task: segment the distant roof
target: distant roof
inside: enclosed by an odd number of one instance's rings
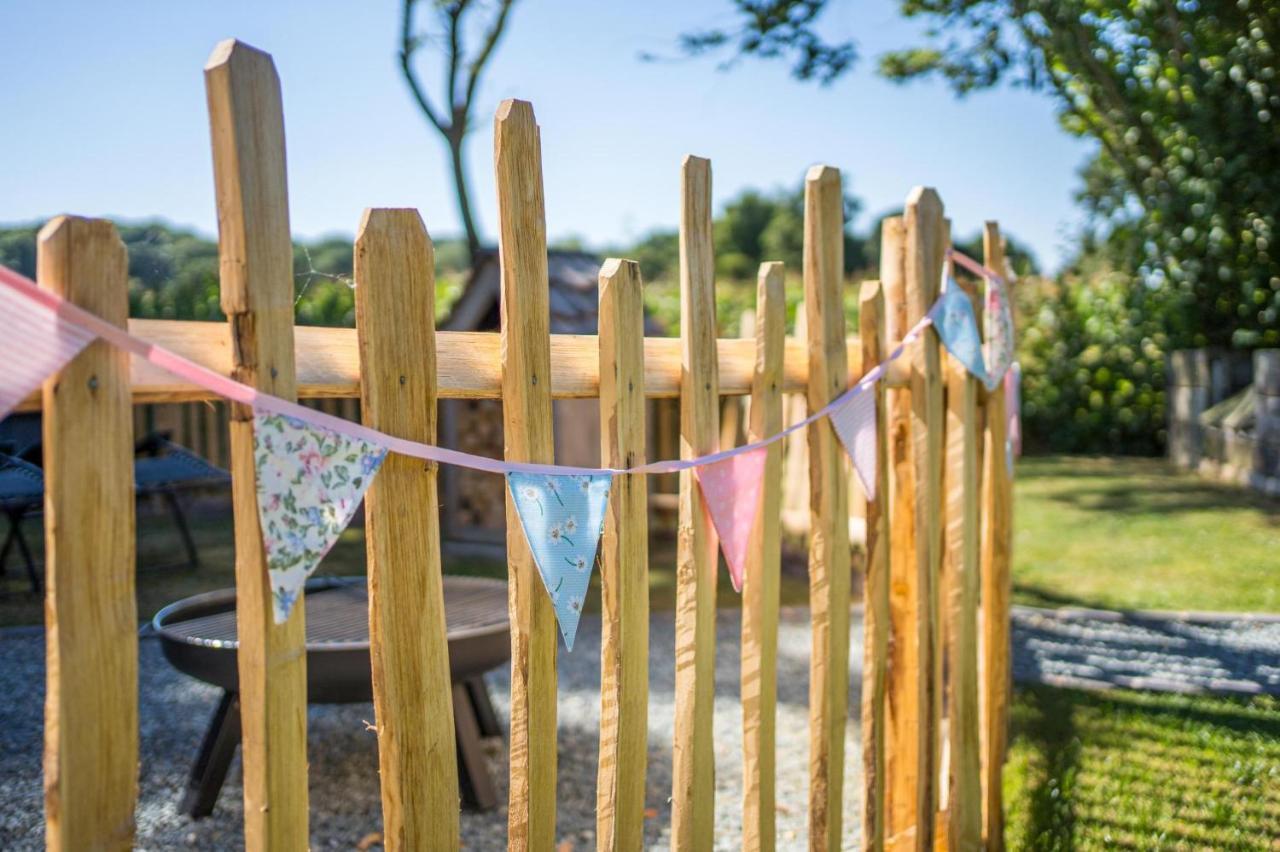
[[[598,329],[598,279],[602,259],[588,251],[548,250],[548,272],[550,319],[550,332],[561,334],[596,334]],[[500,273],[497,250],[482,249],[465,289],[442,326],[446,331],[489,330],[497,328],[497,307],[500,290]],[[645,334],[661,334],[661,327],[646,315]]]

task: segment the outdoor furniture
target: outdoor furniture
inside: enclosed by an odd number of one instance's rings
[[[163,608],[152,621],[167,660],[181,672],[224,690],[198,752],[180,808],[195,819],[211,814],[241,735],[238,687],[235,589],[225,589],[191,597]],[[481,738],[502,733],[481,675],[511,659],[506,584],[494,579],[445,576],[444,591],[460,786],[464,801],[473,808],[488,809],[497,805],[496,791],[486,765]],[[308,702],[318,704],[362,703],[372,701],[368,598],[364,578],[315,578],[306,584],[306,639]]]
[[[43,510],[43,489],[41,427],[39,415],[12,415],[0,422],[0,509],[7,518],[8,528],[4,542],[0,549],[0,577],[4,576],[10,551],[16,546],[23,559],[33,594],[40,592],[40,583],[31,551],[21,531],[21,522]],[[199,556],[179,498],[179,492],[192,488],[227,485],[231,481],[228,474],[190,451],[169,441],[164,433],[155,432],[146,436],[135,445],[134,477],[136,497],[158,496],[166,503],[183,544],[186,559],[160,568],[198,567]]]

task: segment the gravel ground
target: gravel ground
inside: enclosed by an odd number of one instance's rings
[[[1280,619],[1134,615],[1085,610],[1041,610],[1019,607],[1014,612],[1015,678],[1067,686],[1280,694]],[[178,674],[165,662],[154,639],[141,642],[141,795],[137,814],[139,850],[240,848],[241,844],[241,781],[237,759],[213,816],[195,823],[177,812],[176,804],[204,727],[217,699],[216,690]],[[23,699],[0,702],[0,850],[40,849],[43,844],[41,749],[44,673],[43,632],[20,629],[0,632],[0,688]],[[309,715],[312,849],[351,849],[380,828],[376,743],[365,722],[372,719],[372,705],[311,708]],[[558,835],[574,849],[594,847],[594,805],[599,707],[599,618],[584,617],[574,653],[560,655]],[[809,636],[807,610],[793,608],[782,612],[779,642],[778,775],[778,848],[805,848],[808,742],[807,707]],[[740,848],[741,724],[738,694],[740,612],[721,611],[718,622],[715,724],[717,781],[716,832],[718,849]],[[647,843],[663,849],[669,846],[674,637],[671,613],[658,613],[653,618],[650,691]],[[465,849],[505,849],[506,811],[501,807],[489,813],[464,813],[461,825]],[[845,847],[857,847],[860,767],[856,723],[850,720],[846,742]],[[850,705],[857,717],[861,620],[855,612],[852,629]],[[500,719],[509,713],[509,674],[503,669],[488,679]],[[492,764],[501,799],[506,796],[505,742],[490,740]]]
[[[1123,613],[1081,609],[1050,610],[1016,607],[1013,614],[1015,642],[1014,675],[1017,680],[1087,688],[1126,688],[1185,693],[1254,694],[1280,694],[1280,617],[1272,616]]]
[[[213,816],[195,823],[177,812],[176,805],[199,740],[217,699],[217,691],[177,673],[165,662],[154,639],[141,642],[141,793],[137,816],[139,850],[241,848],[241,773],[236,760]],[[372,705],[311,708],[308,715],[312,849],[351,849],[380,828],[376,743],[365,722],[372,719]],[[37,631],[0,632],[0,687],[23,700],[0,702],[0,848],[8,850],[40,849],[43,844],[41,750],[44,667],[43,634]],[[593,848],[599,700],[599,618],[584,617],[573,654],[560,654],[558,835],[574,849]],[[807,718],[809,639],[807,610],[782,612],[779,643],[778,772],[778,848],[799,849],[806,845],[808,733]],[[718,618],[715,725],[717,781],[716,816],[717,849],[740,849],[741,721],[738,696],[740,612],[723,610]],[[650,691],[647,843],[669,848],[674,631],[671,613],[658,613],[653,618]],[[463,813],[462,832],[465,849],[505,849],[506,811],[502,805],[490,813]],[[850,721],[846,742],[845,847],[856,848],[860,766],[856,722]],[[489,676],[498,717],[505,718],[509,708],[509,678],[505,669]],[[851,709],[857,718],[861,622],[855,615],[853,626]],[[491,740],[494,775],[501,800],[506,794],[505,744]]]

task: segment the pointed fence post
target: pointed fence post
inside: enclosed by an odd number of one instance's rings
[[[841,849],[845,730],[848,712],[850,587],[851,563],[848,529],[848,478],[845,472],[846,457],[828,417],[808,426],[811,519],[809,561],[812,644],[810,667],[810,763],[809,836],[811,848]],[[843,196],[839,171],[829,166],[813,166],[805,179],[804,260],[803,272],[809,360],[808,407],[811,414],[845,391],[848,378],[846,336],[842,294],[844,229]]]
[[[862,690],[863,820],[862,829],[863,849],[878,852],[884,849],[885,831],[886,692],[890,619],[888,505],[890,497],[887,424],[884,383],[880,381],[869,392],[876,395],[876,499],[866,501],[866,528],[864,590],[864,654]],[[879,281],[866,281],[861,285],[859,323],[863,373],[879,364],[885,356],[885,302],[883,288]]]
[[[742,594],[741,695],[743,718],[743,849],[770,852],[776,845],[776,733],[777,653],[781,552],[781,518],[783,442],[778,440],[767,448],[759,508],[745,565]],[[786,318],[784,265],[779,262],[762,263],[758,272],[755,335],[756,351],[747,434],[748,443],[763,439],[782,431],[782,379]]]
[[[885,498],[890,540],[889,553],[889,658],[886,680],[885,847],[896,850],[914,849],[918,755],[920,743],[917,612],[921,603],[916,579],[916,477],[912,459],[910,387],[891,385],[885,389],[886,434],[889,456],[890,486]],[[885,298],[886,349],[897,345],[908,329],[905,278],[906,235],[902,216],[883,219],[880,272]]]
[[[979,584],[981,428],[979,404],[980,382],[956,359],[946,356],[944,368],[946,384],[946,441],[944,559],[945,582],[948,736],[946,849],[973,852],[982,848],[982,830],[979,729],[978,614]]]
[[[692,470],[680,472],[675,633],[675,713],[673,747],[672,846],[681,850],[710,850],[714,839],[714,765],[713,726],[716,585],[718,568],[718,541]],[[717,451],[719,434],[717,332],[714,291],[714,255],[712,237],[710,160],[686,155],[681,171],[680,269],[681,293],[681,457],[690,458]]]
[[[135,526],[132,418],[128,355],[99,339],[91,343],[43,386],[43,461],[45,490],[46,676],[44,771],[46,846],[48,850],[123,849],[134,846],[138,772],[138,655],[135,592]],[[51,220],[39,233],[37,245],[38,280],[43,287],[123,328],[127,321],[127,253],[113,225],[105,220],[62,216]]]
[[[233,39],[216,46],[205,68],[218,211],[221,303],[231,329],[234,379],[290,401],[296,398],[293,328],[294,287],[286,179],[283,117],[279,82],[271,56]],[[284,625],[273,623],[272,598],[259,522],[255,481],[253,411],[247,406],[233,403],[230,427],[232,491],[235,522],[239,684],[243,743],[245,843],[248,850],[306,849],[309,841],[306,730],[305,612],[301,597]]]
[[[506,100],[499,106],[495,121],[495,164],[500,233],[502,390],[505,457],[510,461],[554,462],[551,393],[548,272],[540,138],[532,106],[526,101]],[[558,634],[555,615],[527,543],[511,495],[506,493],[506,511],[510,620],[512,646],[509,811],[509,847],[514,850],[552,849],[555,839],[557,742],[556,717],[556,661]]]
[[[915,567],[916,603],[914,637],[917,653],[915,701],[918,739],[915,770],[914,847],[922,852],[933,849],[939,784],[938,762],[941,659],[938,650],[939,607],[937,589],[942,553],[944,427],[943,384],[938,337],[930,330],[912,348],[910,388],[911,412],[911,458],[915,481]],[[904,272],[907,329],[919,321],[937,300],[946,245],[942,203],[935,190],[918,186],[908,197],[903,218],[905,235]]]
[[[457,850],[459,829],[458,778],[440,548],[437,464],[389,453],[366,494],[366,536],[370,614],[370,640],[383,819],[383,845],[389,850]],[[354,261],[357,330],[361,365],[361,413],[364,424],[390,435],[431,444],[436,443],[437,401],[434,256],[431,241],[416,209],[366,209],[356,238]]]
[[[999,386],[985,396],[985,440],[983,452],[981,547],[982,648],[981,755],[982,759],[983,831],[987,849],[996,852],[1004,848],[1003,830],[1002,773],[1006,755],[1011,694],[1010,627],[1013,485],[1009,453],[1004,388]],[[997,222],[986,222],[984,228],[984,264],[999,274],[1006,275],[1004,249]]]
[[[649,622],[648,550],[648,495],[645,475],[617,475],[613,479],[601,552],[602,635],[600,748],[597,791],[597,847],[606,850],[628,850],[642,847],[647,755]],[[627,468],[645,463],[644,313],[640,269],[635,261],[608,259],[599,272],[599,306],[601,460],[604,467]]]

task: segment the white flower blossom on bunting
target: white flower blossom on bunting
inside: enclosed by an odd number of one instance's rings
[[[555,475],[509,472],[507,476],[508,486],[529,547],[556,614],[567,650],[571,652],[604,525],[612,476],[606,473],[589,475]]]
[[[694,468],[706,510],[717,532],[734,590],[741,593],[747,553],[758,510],[768,447],[761,447],[750,451],[734,455],[716,462]]]
[[[0,286],[0,315],[5,318],[6,332],[0,338],[0,397],[0,418],[4,417],[28,396],[39,388],[45,379],[57,372],[95,338],[95,334],[64,320],[52,309],[8,286]]]
[[[833,427],[851,458],[868,500],[876,500],[877,470],[876,445],[877,432],[876,395],[872,385],[857,393],[830,415]]]
[[[255,410],[254,429],[256,480],[259,517],[273,595],[273,613],[276,624],[285,623],[306,581],[349,523],[387,452],[383,447],[310,424],[296,418]]]

